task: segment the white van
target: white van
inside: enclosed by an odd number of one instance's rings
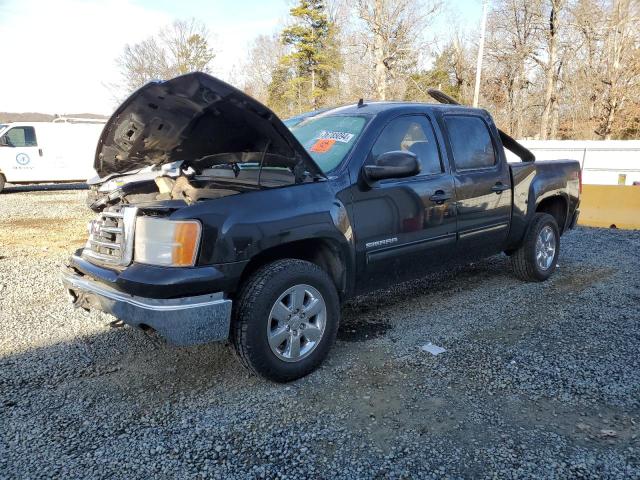
[[[104,125],[104,121],[95,121],[83,123],[72,122],[65,119],[57,119],[53,122],[16,122],[0,126],[0,192],[6,183],[27,183],[77,181],[84,181],[96,175],[93,165],[96,147]]]

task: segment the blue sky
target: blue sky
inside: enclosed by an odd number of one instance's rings
[[[256,35],[274,33],[286,22],[289,10],[294,2],[289,0],[69,0],[0,0],[0,46],[3,52],[3,73],[0,77],[0,111],[34,111],[58,114],[87,112],[109,114],[115,107],[113,84],[119,80],[115,60],[127,43],[140,42],[176,18],[196,18],[204,22],[214,35],[212,44],[217,54],[213,67],[215,74],[232,83],[234,74],[245,59],[251,41]],[[468,30],[478,25],[482,0],[454,0],[447,3],[446,12],[429,33],[435,37],[445,37],[453,21]]]

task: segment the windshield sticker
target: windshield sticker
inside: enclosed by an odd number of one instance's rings
[[[336,141],[335,139],[319,138],[313,145],[310,150],[316,153],[326,153],[332,148]]]
[[[322,139],[331,139],[343,143],[348,143],[354,138],[354,134],[346,132],[330,131],[322,130],[317,138]]]

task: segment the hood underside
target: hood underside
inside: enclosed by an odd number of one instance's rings
[[[249,162],[259,163],[263,166],[286,167],[300,173],[306,172],[313,176],[324,176],[321,170],[298,141],[274,113],[259,102],[231,86],[207,74],[197,72],[181,76],[168,81],[149,83],[130,96],[116,111],[106,124],[97,146],[94,167],[100,177],[129,172],[147,166],[182,161],[185,168],[190,166],[197,170],[218,164]]]

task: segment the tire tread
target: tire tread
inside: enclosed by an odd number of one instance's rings
[[[535,249],[535,245],[538,233],[541,228],[542,224],[551,223],[556,226],[555,231],[558,232],[557,225],[554,218],[550,215],[546,213],[536,213],[521,245],[510,257],[512,268],[515,275],[520,279],[527,282],[540,281],[545,280],[539,278],[537,270],[530,252]],[[557,248],[559,251],[559,235],[557,238]]]
[[[333,284],[330,278],[325,271],[313,263],[297,259],[280,259],[267,264],[258,269],[242,286],[236,300],[230,335],[233,348],[242,365],[255,375],[262,376],[278,381],[288,381],[276,369],[267,369],[263,365],[261,371],[257,369],[253,360],[253,354],[248,337],[250,315],[255,311],[255,304],[260,297],[270,279],[286,270],[298,269],[302,272],[307,272],[311,269],[324,276]],[[334,339],[328,339],[333,343]]]

